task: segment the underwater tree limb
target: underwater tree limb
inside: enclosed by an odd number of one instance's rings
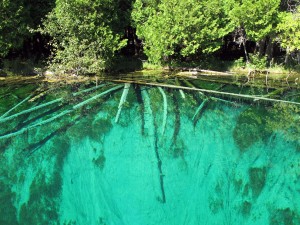
[[[277,103],[284,103],[291,104],[300,105],[300,102],[289,101],[285,100],[275,99],[263,97],[255,96],[250,95],[233,93],[227,92],[223,92],[214,90],[210,90],[197,88],[193,88],[189,87],[179,86],[168,84],[157,83],[143,82],[138,82],[126,80],[126,82],[138,84],[143,85],[153,86],[160,87],[165,87],[169,88],[185,90],[196,91],[217,95],[232,97],[242,98],[251,100],[255,101],[259,100],[268,102]],[[112,80],[115,82],[119,82],[123,83],[125,81],[119,80]]]
[[[166,126],[167,116],[167,111],[168,107],[167,102],[167,98],[165,93],[161,87],[158,87],[159,90],[163,97],[164,106],[162,107],[164,107],[163,114],[162,132],[162,136],[164,134]]]
[[[151,127],[152,128],[148,130],[151,131],[152,131],[152,135],[154,136],[154,149],[155,155],[157,162],[157,167],[159,175],[159,181],[161,193],[161,197],[160,200],[162,203],[166,203],[166,199],[164,185],[164,175],[162,171],[162,161],[161,161],[158,149],[158,139],[156,126],[155,121],[151,107],[150,102],[150,98],[146,90],[144,90],[146,89],[142,90],[142,95],[144,99],[145,107],[145,108],[148,112],[147,113],[152,119],[147,121],[151,121],[151,124],[149,124]]]
[[[115,123],[117,123],[119,119],[120,114],[124,103],[125,103],[129,90],[130,86],[130,83],[125,83],[123,92],[119,103],[118,110],[115,120]]]
[[[203,93],[204,92],[199,92],[199,94],[201,98],[205,97],[206,100],[207,98],[217,101],[219,101],[231,104],[237,105],[237,103],[235,102],[230,101],[215,97],[210,96],[210,97],[205,96]],[[189,87],[192,88],[196,88],[192,83],[186,80],[184,80],[185,84]]]
[[[89,92],[95,90],[96,90],[105,86],[107,85],[105,84],[100,84],[102,85],[98,85],[84,90],[74,93],[73,96],[75,97],[83,93]]]
[[[139,85],[136,85],[135,88],[134,88],[138,103],[139,103],[140,112],[141,120],[141,133],[144,137],[145,125],[145,117],[144,113],[145,109],[143,99],[141,94],[141,90]]]
[[[204,99],[204,100],[197,109],[195,113],[192,118],[193,121],[195,118],[203,108],[208,100],[209,99]]]
[[[62,97],[51,101],[34,107],[20,112],[4,118],[0,117],[0,123],[2,123],[13,119],[19,116],[32,112],[45,107],[49,106],[53,104],[58,103],[63,101],[63,99]],[[95,87],[82,91],[78,92],[73,94],[73,96],[76,96],[85,92],[86,92],[97,89],[102,87],[106,85],[99,85],[96,89]]]
[[[21,105],[25,102],[29,100],[30,99],[32,95],[29,95],[29,96],[17,104],[6,112],[1,116],[0,115],[0,119],[6,116],[12,111]]]
[[[180,89],[179,91],[182,98],[185,99],[185,95],[183,91]],[[180,86],[180,84],[177,77],[176,76],[175,81],[176,85],[179,86]]]
[[[45,107],[62,101],[64,99],[62,98],[58,98],[58,99],[48,102],[44,104],[39,105],[29,109],[23,111],[7,117],[0,119],[0,123],[2,123],[13,119],[21,115],[23,115],[37,110]]]
[[[65,110],[62,112],[61,112],[55,116],[40,122],[32,125],[28,127],[22,128],[21,130],[7,134],[0,136],[0,140],[3,139],[13,137],[19,135],[28,131],[39,126],[41,126],[49,123],[66,115],[71,113],[75,110],[87,104],[96,99],[105,95],[122,87],[121,84],[103,92],[88,99],[74,106],[70,109]]]

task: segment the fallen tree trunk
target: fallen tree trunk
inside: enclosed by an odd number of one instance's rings
[[[115,120],[115,124],[116,123],[118,122],[119,118],[123,105],[125,102],[129,91],[130,85],[129,83],[125,83],[123,92],[119,103],[118,110]]]
[[[6,116],[15,109],[21,105],[25,102],[29,100],[30,99],[32,95],[29,95],[29,96],[20,102],[16,105],[10,109],[5,113],[1,116],[0,115],[0,119]]]
[[[29,109],[23,111],[7,117],[3,118],[3,117],[4,116],[0,117],[0,123],[1,123],[14,119],[19,116],[32,112],[45,107],[49,106],[53,104],[58,103],[63,101],[63,98],[60,98],[53,100],[49,102],[39,105]],[[106,85],[103,85],[105,84],[97,86],[97,88],[94,87],[83,91],[78,92],[73,94],[73,96],[78,96],[80,94],[93,90],[100,88]]]
[[[160,87],[165,87],[175,89],[188,90],[193,91],[197,91],[205,93],[213,94],[214,95],[218,95],[231,97],[240,98],[256,101],[260,100],[263,101],[275,103],[284,103],[291,104],[300,105],[300,102],[288,101],[286,100],[274,99],[263,97],[249,95],[241,94],[226,92],[217,91],[213,90],[209,90],[205,89],[195,88],[180,86],[173,85],[167,84],[158,83],[142,82],[138,82],[126,80],[127,81],[117,80],[113,80],[111,81],[116,82],[122,83],[124,82],[137,84],[144,85]]]
[[[163,107],[164,107],[163,110],[163,116],[162,131],[162,135],[164,134],[166,126],[167,116],[167,111],[168,107],[167,102],[167,98],[165,93],[161,87],[158,87],[159,90],[162,95],[164,104]]]
[[[121,84],[110,89],[92,97],[74,106],[70,109],[68,109],[58,114],[57,115],[43,121],[32,125],[28,127],[22,128],[21,130],[7,134],[0,136],[0,140],[16,136],[24,133],[32,129],[49,123],[66,115],[71,113],[75,110],[80,108],[94,100],[105,95],[122,87]]]

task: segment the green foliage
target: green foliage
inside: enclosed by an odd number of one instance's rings
[[[228,0],[227,7],[229,17],[231,22],[235,27],[240,28],[244,28],[248,39],[258,41],[273,33],[275,28],[278,21],[279,6],[281,1],[279,0]]]
[[[18,1],[8,0],[3,0],[0,4],[0,57],[5,57],[12,48],[16,49],[22,46],[24,39],[29,36],[29,32],[27,28],[29,24],[29,16],[28,12],[25,7],[25,1],[23,0]]]
[[[132,16],[136,26],[138,36],[144,39],[144,50],[150,62],[159,64],[173,57],[187,56],[201,51],[206,52],[215,52],[220,46],[222,37],[231,31],[230,26],[227,26],[228,21],[224,15],[222,4],[218,0],[200,2],[195,0],[182,1],[178,0],[163,0],[159,2],[153,1],[137,0],[134,5]]]
[[[287,12],[282,12],[280,15],[280,22],[277,27],[276,30],[278,31],[279,35],[280,43],[283,48],[287,48],[290,50],[288,51],[300,50],[300,5],[295,13]]]
[[[238,68],[242,68],[246,66],[246,62],[245,62],[243,57],[240,58],[234,61],[233,66],[233,67]]]
[[[259,54],[249,54],[250,61],[250,65],[248,65],[254,69],[260,69],[258,70],[265,69],[267,66],[267,56],[259,56]]]
[[[124,46],[125,42],[120,40],[121,36],[121,31],[119,25],[117,5],[115,1],[109,0],[102,1],[82,0],[73,1],[61,0],[57,0],[55,9],[48,15],[44,23],[44,27],[43,32],[49,34],[53,39],[52,44],[54,48],[52,63],[57,67],[61,67],[61,70],[68,71],[86,73],[94,73],[102,70],[107,67],[115,52]]]
[[[5,57],[10,50],[22,48],[23,44],[24,40],[25,40],[33,36],[31,30],[37,28],[41,23],[42,18],[50,11],[54,4],[54,0],[21,0],[17,1],[11,0],[3,0],[0,4],[0,57]]]

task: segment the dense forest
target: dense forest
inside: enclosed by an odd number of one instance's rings
[[[167,0],[40,0],[2,0],[0,4],[0,66],[4,68],[6,60],[19,59],[30,59],[36,62],[46,60],[51,67],[64,72],[73,71],[83,74],[96,73],[111,67],[113,61],[119,58],[133,57],[147,59],[150,63],[158,65],[171,65],[174,61],[181,62],[187,62],[212,57],[218,60],[228,60],[246,63],[261,62],[267,67],[279,65],[298,69],[300,61],[300,0],[294,0]]]

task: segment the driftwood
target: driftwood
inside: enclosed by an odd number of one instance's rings
[[[199,72],[199,74],[214,75],[218,75],[229,76],[234,74],[230,72],[223,72],[211,70],[207,70],[198,68],[181,67],[175,69],[180,70],[183,72],[179,72],[178,75],[184,74],[187,73],[185,74],[197,75]]]

